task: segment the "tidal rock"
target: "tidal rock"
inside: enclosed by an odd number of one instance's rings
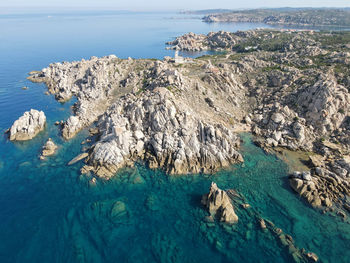
[[[86,159],[84,158],[88,157],[88,153],[82,153],[80,154],[74,158],[69,162],[68,161],[68,165],[72,165],[83,159]]]
[[[259,223],[262,230],[263,228],[263,230],[267,228],[266,224],[264,219],[260,218],[262,219],[259,219]]]
[[[239,222],[238,221],[238,217],[235,212],[231,200],[225,191],[222,190],[217,187],[216,183],[212,182],[210,190],[210,192],[202,197],[202,203],[208,210],[211,216],[218,219],[223,222],[231,224]]]
[[[38,133],[44,129],[46,121],[46,117],[43,111],[39,111],[32,109],[31,110],[24,113],[19,119],[14,122],[9,131],[9,136],[10,140],[15,141],[20,141],[29,140],[36,136]]]
[[[42,148],[42,152],[40,158],[42,159],[47,156],[50,156],[54,154],[57,148],[57,145],[53,142],[51,138],[50,137]]]
[[[310,252],[306,254],[307,258],[312,262],[317,262],[318,261],[318,257],[315,253],[311,252]]]
[[[321,207],[321,200],[319,196],[319,193],[315,185],[317,182],[317,180],[311,176],[309,172],[303,172],[302,174],[296,173],[290,176],[289,180],[291,188],[300,195],[304,197],[306,201],[312,205],[314,207]]]

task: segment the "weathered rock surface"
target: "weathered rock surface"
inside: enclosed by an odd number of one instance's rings
[[[46,82],[50,91],[55,94],[58,100],[70,98],[74,94],[78,100],[74,107],[74,114],[63,124],[62,133],[64,138],[69,139],[82,129],[97,121],[96,128],[99,138],[89,152],[88,164],[83,168],[83,172],[92,171],[102,177],[109,178],[121,167],[133,165],[135,161],[143,160],[152,168],[159,167],[172,174],[210,173],[234,163],[242,161],[242,157],[237,151],[240,142],[231,123],[227,124],[227,119],[241,119],[244,112],[238,102],[244,100],[242,86],[229,74],[220,72],[204,74],[195,78],[187,76],[187,69],[176,68],[174,64],[168,62],[143,60],[138,61],[117,59],[114,55],[100,59],[94,58],[88,61],[52,64],[40,73],[36,73],[30,78]],[[208,93],[213,94],[208,88],[215,90],[210,105],[202,102],[208,101]],[[215,105],[214,99],[220,100],[221,109]]]
[[[108,176],[115,173],[119,168],[128,165],[140,159],[148,162],[151,168],[164,168],[169,174],[204,173],[212,172],[235,162],[242,161],[242,156],[234,149],[237,148],[238,137],[222,125],[211,125],[196,118],[188,111],[186,106],[178,103],[172,93],[164,88],[158,88],[152,92],[147,92],[140,98],[135,98],[132,94],[116,102],[99,121],[100,130],[104,131],[101,135],[101,140],[94,146],[89,164],[95,166],[95,172],[101,176]]]
[[[19,119],[14,122],[9,131],[9,136],[10,140],[15,141],[20,141],[29,140],[36,136],[38,133],[44,129],[46,121],[46,117],[43,111],[39,111],[32,109],[31,110],[24,113]]]
[[[305,199],[309,203],[314,207],[324,208],[331,207],[335,204],[340,209],[349,205],[344,197],[350,194],[349,188],[350,184],[350,163],[344,159],[340,158],[335,160],[323,163],[323,167],[315,167],[309,172],[294,172],[289,179],[291,187]]]
[[[213,218],[218,218],[220,221],[231,224],[239,222],[238,221],[238,217],[235,212],[230,198],[226,192],[222,190],[217,187],[216,183],[212,182],[211,187],[209,193],[203,196],[202,199],[202,203],[208,210],[208,211]]]
[[[42,152],[40,158],[40,159],[44,159],[44,157],[53,155],[54,154],[55,154],[57,148],[58,148],[56,144],[53,142],[51,138],[50,137],[42,148]]]
[[[232,48],[236,44],[242,39],[241,36],[245,34],[252,34],[253,31],[247,31],[247,33],[243,32],[232,33],[230,32],[221,31],[217,32],[211,32],[206,35],[201,34],[189,33],[182,36],[178,37],[173,41],[165,43],[170,46],[168,49],[180,50],[196,52],[201,51],[216,49],[220,49],[224,50]]]
[[[168,47],[168,49],[180,50],[189,51],[202,51],[207,50],[210,48],[209,47],[205,41],[206,36],[201,34],[196,34],[191,32],[189,33],[184,35],[176,38],[174,41],[167,42],[166,44],[172,47]]]
[[[205,35],[187,34],[170,43],[174,49],[189,50],[224,50],[229,53],[186,60],[183,64],[172,63],[168,58],[163,61],[122,59],[112,56],[69,63],[56,63],[41,71],[32,73],[30,80],[45,82],[57,100],[64,101],[75,95],[74,114],[63,124],[62,133],[64,138],[69,139],[82,129],[95,123],[96,131],[93,136],[97,139],[88,151],[87,165],[83,168],[83,172],[91,171],[103,177],[109,178],[121,167],[132,165],[135,161],[142,160],[154,168],[162,167],[169,173],[208,173],[242,160],[238,152],[239,140],[235,133],[242,130],[243,124],[262,139],[261,147],[285,147],[289,149],[313,151],[326,159],[332,158],[334,152],[347,152],[350,148],[350,93],[350,82],[348,78],[350,57],[349,47],[340,43],[327,44],[332,34],[313,32],[283,32],[275,30],[253,30],[242,32],[231,33],[222,31]],[[319,142],[329,137],[332,144],[342,146],[338,150],[329,144],[323,152],[319,152]]]
[[[39,82],[46,82],[50,93],[55,94],[55,98],[61,102],[69,100],[73,96],[77,96],[78,101],[74,106],[74,111],[75,115],[70,117],[63,125],[62,134],[65,139],[70,139],[75,136],[77,132],[93,123],[107,108],[109,104],[108,100],[119,94],[113,93],[114,86],[118,84],[122,77],[129,72],[132,61],[126,60],[122,61],[115,56],[110,56],[102,58],[93,57],[89,60],[83,60],[79,62],[71,62],[55,63],[44,69],[40,72],[35,72],[28,78],[32,81]]]

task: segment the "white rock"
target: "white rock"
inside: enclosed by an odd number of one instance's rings
[[[14,122],[9,131],[10,139],[10,140],[17,141],[29,140],[36,136],[38,133],[44,129],[46,121],[46,117],[43,111],[39,111],[32,109],[31,110],[24,113],[19,119]]]

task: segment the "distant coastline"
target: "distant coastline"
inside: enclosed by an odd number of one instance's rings
[[[305,27],[309,26],[316,27],[331,27],[350,28],[350,8],[344,7],[346,8],[286,8],[264,9],[231,10],[225,9],[197,10],[199,11],[184,11],[183,14],[191,14],[204,15],[201,19],[205,22],[213,23],[218,22],[228,22],[263,23],[270,25],[295,26]]]

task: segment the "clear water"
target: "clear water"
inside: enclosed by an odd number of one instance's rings
[[[210,176],[201,175],[170,177],[159,171],[152,171],[138,164],[135,169],[124,169],[110,182],[98,181],[96,186],[88,186],[89,178],[79,175],[80,163],[69,167],[65,164],[82,150],[80,143],[87,135],[86,130],[67,143],[60,138],[54,121],[68,118],[73,101],[63,104],[57,103],[52,96],[45,96],[45,86],[26,81],[27,72],[45,67],[53,61],[74,60],[111,54],[124,58],[131,57],[160,58],[174,53],[164,49],[164,43],[179,35],[191,31],[198,33],[221,30],[231,31],[262,27],[256,24],[207,24],[195,19],[181,19],[176,14],[138,13],[102,14],[73,14],[0,16],[0,130],[2,134],[23,112],[32,108],[45,111],[48,121],[47,129],[31,141],[12,143],[3,134],[0,138],[0,262],[219,262],[292,262],[291,257],[274,237],[261,231],[257,222],[257,216],[271,220],[286,233],[292,235],[297,246],[317,253],[323,262],[350,262],[350,225],[328,215],[324,215],[312,209],[294,195],[286,183],[287,165],[273,156],[266,155],[251,143],[249,136],[243,134],[245,165],[235,165],[229,170]],[[207,225],[204,220],[206,213],[200,205],[201,196],[208,191],[211,181],[215,181],[223,189],[233,188],[243,195],[252,208],[247,210],[237,205],[236,211],[240,219],[234,231],[227,231],[221,224]],[[60,146],[57,155],[44,161],[38,159],[40,148],[49,136]],[[22,86],[28,86],[29,90],[22,90]]]

